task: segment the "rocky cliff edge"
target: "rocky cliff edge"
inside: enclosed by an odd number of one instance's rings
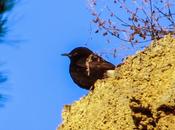
[[[175,40],[172,36],[168,35],[165,38],[155,41],[148,47],[143,51],[137,52],[137,54],[130,56],[125,60],[121,66],[115,69],[115,74],[111,77],[102,80],[98,80],[95,84],[95,89],[86,96],[77,101],[70,105],[65,105],[62,115],[63,120],[62,124],[58,126],[57,130],[175,130]]]

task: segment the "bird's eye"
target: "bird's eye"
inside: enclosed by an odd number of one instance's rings
[[[76,52],[72,54],[74,55],[72,56],[75,56],[79,54]]]

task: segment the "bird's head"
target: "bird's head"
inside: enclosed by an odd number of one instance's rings
[[[85,47],[78,47],[74,49],[69,53],[65,53],[61,55],[64,56],[66,56],[70,58],[72,62],[73,61],[81,58],[86,58],[87,57],[93,53],[92,51]]]

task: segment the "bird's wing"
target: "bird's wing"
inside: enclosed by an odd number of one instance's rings
[[[104,60],[104,59],[97,55],[93,55],[89,57],[90,61],[89,59],[90,68],[94,68],[94,67],[98,69],[108,70],[113,69],[116,67],[111,63]]]
[[[90,70],[95,68],[97,70],[106,70],[115,69],[115,66],[111,63],[106,61],[99,56],[97,55],[92,54],[92,56],[91,54],[88,58],[82,59],[78,61],[77,61],[76,65],[79,67],[83,68],[90,69]]]

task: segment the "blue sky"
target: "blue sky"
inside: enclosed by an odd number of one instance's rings
[[[20,2],[13,11],[9,20],[10,34],[10,38],[22,41],[14,46],[6,46],[4,45],[0,46],[1,52],[0,60],[5,63],[2,67],[3,70],[8,73],[9,79],[7,83],[2,86],[5,87],[0,89],[4,93],[9,95],[9,99],[4,108],[0,108],[0,130],[54,130],[61,121],[61,112],[64,104],[69,104],[78,99],[83,95],[87,93],[87,91],[80,89],[74,84],[70,78],[68,70],[69,65],[69,61],[63,57],[60,56],[61,53],[69,51],[77,46],[81,46],[88,39],[89,31],[89,22],[91,17],[86,8],[86,2],[81,0],[72,1],[68,0],[61,1],[53,0],[47,0],[43,2],[42,0],[26,0]]]
[[[90,34],[90,21],[92,18],[87,8],[86,0],[77,0],[73,1],[67,0],[62,1],[54,0],[31,0],[27,0],[19,2],[11,15],[9,23],[10,32],[9,38],[22,41],[18,43],[14,43],[14,46],[2,45],[0,47],[0,62],[6,63],[0,68],[6,71],[10,79],[1,87],[0,92],[7,94],[9,98],[4,107],[0,109],[0,130],[55,130],[58,124],[61,123],[61,112],[64,105],[71,103],[87,93],[87,91],[77,87],[70,78],[68,70],[69,64],[69,60],[60,56],[61,53],[68,52],[78,46],[84,46],[85,43],[88,43],[88,47],[97,52],[103,50],[110,48],[111,45],[106,45],[105,39],[100,36],[93,36],[93,40],[88,41]],[[112,61],[114,64],[119,63],[120,59],[116,59]]]

